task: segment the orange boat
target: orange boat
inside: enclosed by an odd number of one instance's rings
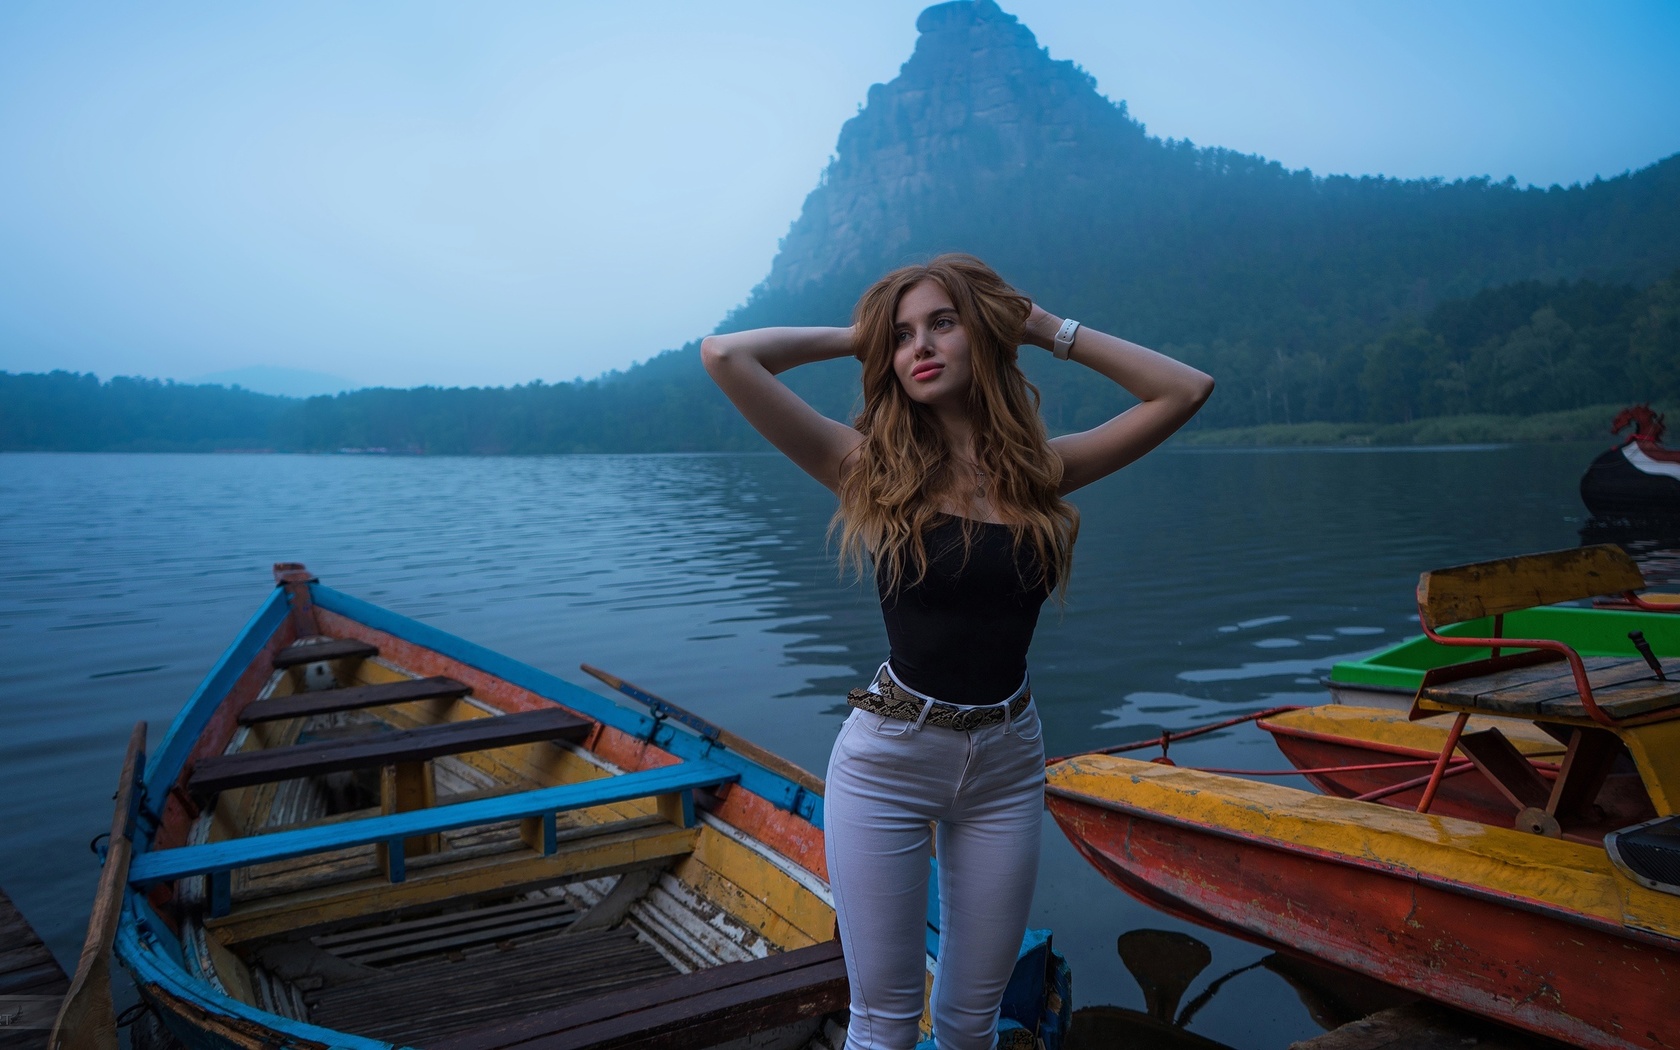
[[[1311,762],[1386,755],[1388,769],[1314,772],[1323,794],[1105,754],[1063,759],[1049,768],[1049,810],[1082,854],[1118,886],[1165,911],[1281,949],[1320,958],[1451,1005],[1579,1046],[1607,1049],[1680,1047],[1680,685],[1658,659],[1586,659],[1551,639],[1495,637],[1450,642],[1489,649],[1487,658],[1430,671],[1414,703],[1413,723],[1325,708],[1267,715],[1277,740],[1318,748]],[[1453,623],[1643,586],[1637,569],[1620,549],[1606,545],[1427,572],[1419,583],[1419,610],[1427,634]],[[1377,799],[1347,797],[1401,784],[1394,762],[1407,762],[1413,806],[1400,791]],[[1420,721],[1445,712],[1449,725]]]

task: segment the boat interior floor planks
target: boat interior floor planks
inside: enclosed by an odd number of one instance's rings
[[[371,976],[306,995],[312,1023],[364,1033],[401,1045],[427,1047],[444,1036],[474,1031],[512,1017],[565,1006],[673,976],[677,971],[654,947],[639,939],[636,930],[623,927],[562,937],[554,935],[517,944],[508,939],[397,966]]]
[[[435,1050],[634,1050],[698,1048],[812,1019],[845,1006],[850,994],[840,942],[828,941],[784,953],[733,963],[544,1012],[536,1012],[438,1044]]]

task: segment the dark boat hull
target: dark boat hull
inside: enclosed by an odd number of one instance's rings
[[[1583,502],[1596,519],[1609,521],[1627,519],[1643,520],[1680,519],[1680,455],[1653,444],[1630,442],[1622,447],[1604,452],[1594,459],[1581,479],[1580,492]]]

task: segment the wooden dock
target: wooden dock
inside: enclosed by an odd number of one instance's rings
[[[0,1050],[38,1050],[47,1046],[50,1029],[63,997],[69,989],[69,978],[39,937],[5,893],[0,888]]]

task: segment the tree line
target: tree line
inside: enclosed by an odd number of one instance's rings
[[[304,452],[377,449],[428,454],[506,455],[749,450],[764,447],[707,379],[692,345],[594,380],[494,388],[376,388],[303,400],[265,395],[241,389],[72,373],[0,374],[0,451],[174,451],[261,450]],[[1646,287],[1585,281],[1516,282],[1448,301],[1339,353],[1288,350],[1247,338],[1161,346],[1215,376],[1220,388],[1193,425],[1204,429],[1301,422],[1398,422],[1468,413],[1532,414],[1613,402],[1680,400],[1680,276],[1680,271]],[[1033,353],[1023,358],[1029,375],[1041,389],[1046,420],[1057,433],[1089,427],[1125,408],[1125,394],[1078,368]],[[848,419],[858,398],[856,364],[831,362],[790,373],[789,380],[820,411]]]

